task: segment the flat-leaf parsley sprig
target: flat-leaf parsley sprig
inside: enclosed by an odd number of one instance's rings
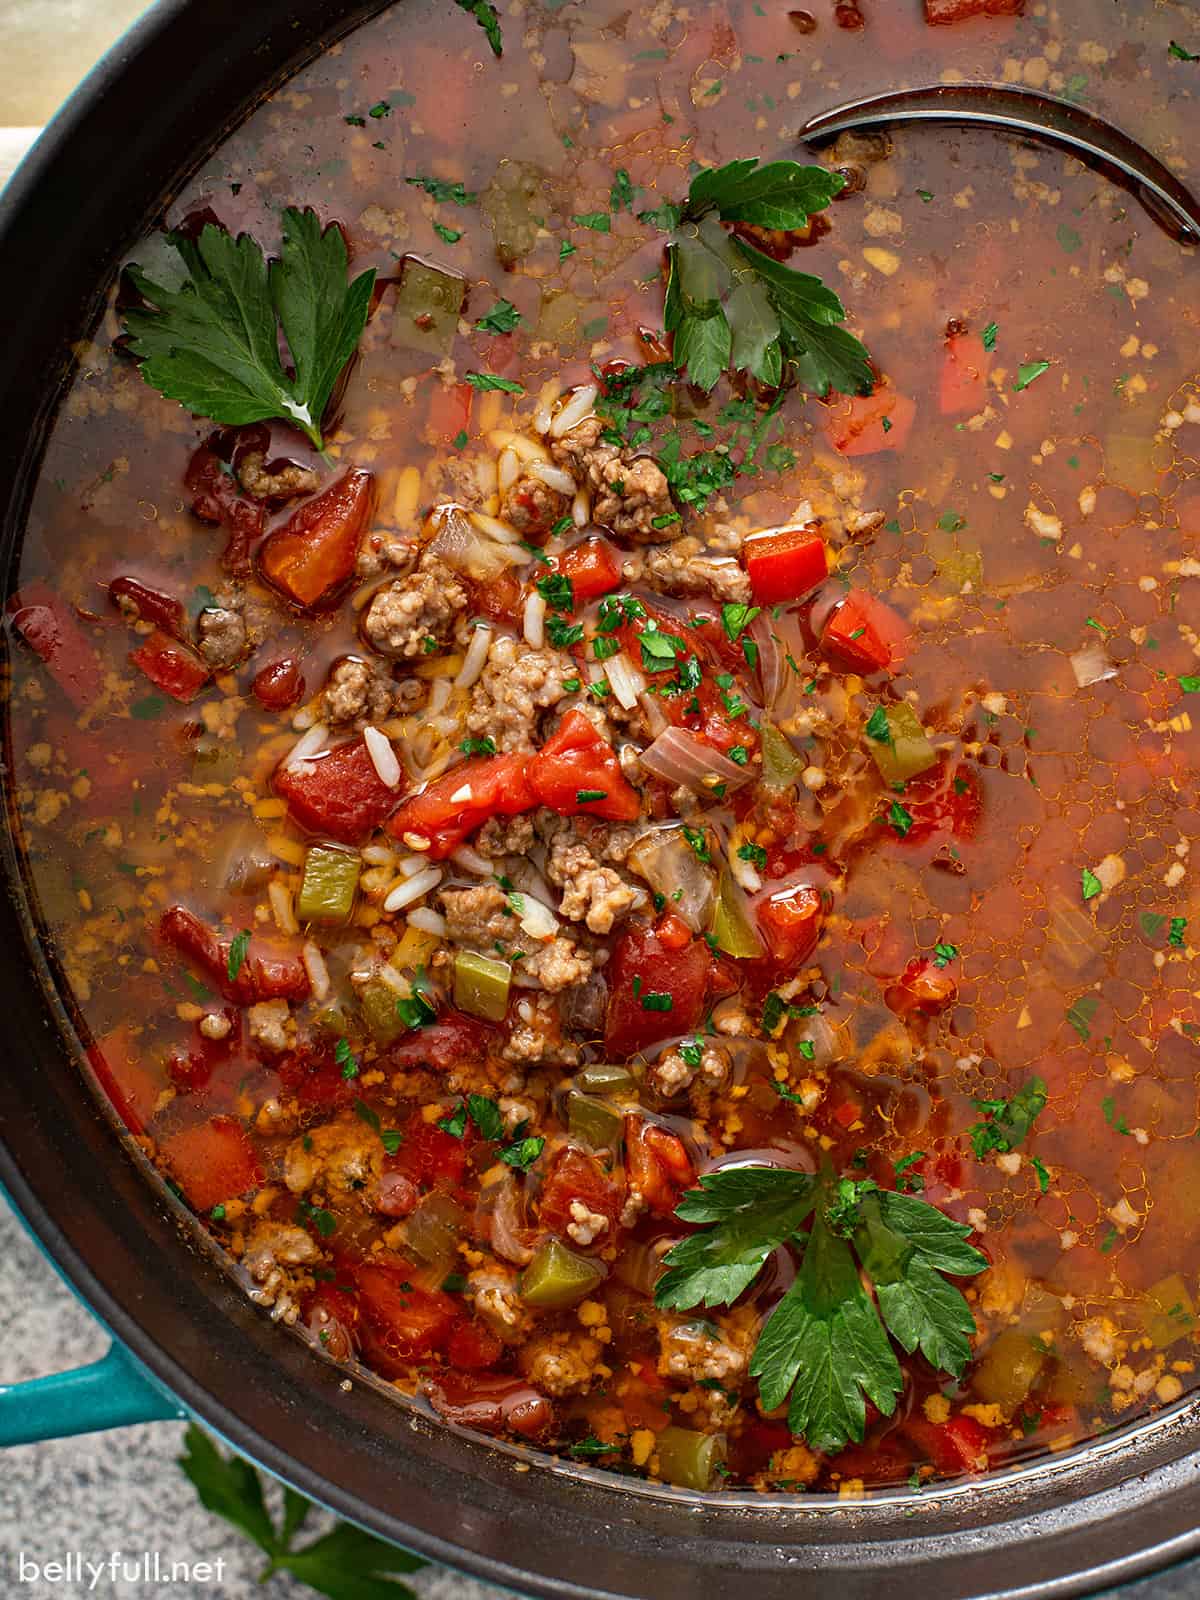
[[[788,1426],[814,1449],[831,1453],[864,1437],[867,1398],[886,1416],[893,1414],[904,1383],[893,1341],[908,1355],[919,1349],[933,1366],[958,1378],[970,1356],[974,1319],[963,1294],[943,1276],[972,1277],[986,1268],[986,1258],[966,1241],[970,1231],[916,1196],[879,1189],[872,1181],[749,1166],[707,1174],[681,1200],[675,1215],[698,1228],[669,1252],[654,1292],[657,1306],[678,1310],[729,1305],[750,1286],[776,1250],[785,1245],[801,1257],[794,1281],[770,1313],[760,1333],[749,1370],[758,1380],[763,1406],[771,1411],[789,1399]]]
[[[734,222],[783,232],[802,228],[840,192],[846,180],[824,168],[780,160],[760,167],[755,157],[696,173],[683,206],[642,214],[643,221],[671,222],[664,324],[674,336],[673,362],[699,387],[709,392],[726,370],[746,372],[772,389],[792,380],[815,394],[870,392],[874,379],[865,346],[840,326],[847,314],[838,296],[818,278],[783,265],[721,225]]]
[[[269,262],[254,238],[207,223],[196,240],[180,233],[168,235],[188,274],[177,288],[155,283],[134,263],[126,272],[147,305],[123,313],[131,353],[140,360],[142,376],[165,396],[178,401],[192,413],[231,426],[279,418],[298,427],[319,450],[323,445],[321,422],[336,381],[359,342],[368,314],[376,275],[372,268],[347,283],[347,241],[336,223],[323,228],[314,210],[284,210],[281,255]],[[292,371],[285,368],[280,355],[279,328],[286,340]]]

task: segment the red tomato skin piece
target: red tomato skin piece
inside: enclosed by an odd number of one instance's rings
[[[228,528],[230,537],[220,561],[227,571],[245,575],[250,571],[250,551],[265,529],[266,507],[243,494],[231,468],[205,443],[193,453],[184,476],[185,487],[191,499],[191,511],[202,521]]]
[[[903,1425],[903,1431],[920,1450],[930,1458],[940,1473],[946,1476],[982,1473],[988,1466],[987,1452],[993,1435],[973,1418],[960,1414],[942,1423],[932,1423],[922,1417],[910,1416]]]
[[[397,808],[397,793],[381,781],[363,739],[338,746],[320,758],[278,768],[272,781],[276,792],[287,804],[291,818],[310,831],[347,844],[359,844]]]
[[[187,645],[157,628],[138,649],[131,652],[129,658],[159,690],[182,704],[190,703],[210,679],[211,670],[201,657]]]
[[[464,1374],[446,1373],[430,1381],[427,1392],[434,1409],[445,1419],[491,1435],[514,1433],[524,1438],[535,1439],[548,1435],[555,1425],[555,1412],[551,1402],[521,1378],[491,1373]]]
[[[664,1127],[632,1112],[625,1118],[625,1159],[631,1189],[642,1196],[654,1214],[667,1217],[673,1213],[682,1193],[695,1183],[695,1171],[682,1140]]]
[[[187,908],[177,905],[168,909],[160,919],[158,933],[161,940],[197,966],[224,997],[242,1006],[273,998],[307,999],[311,988],[306,968],[299,957],[280,951],[252,938],[234,980],[229,977],[229,957],[232,940],[224,939]]]
[[[906,444],[916,415],[915,401],[886,385],[877,388],[872,395],[846,398],[832,411],[825,421],[825,432],[831,446],[844,456],[855,457],[887,451],[902,451]]]
[[[373,474],[360,469],[354,469],[295,511],[284,526],[270,533],[259,553],[259,567],[267,582],[297,607],[307,610],[325,609],[336,602],[352,576],[359,544],[374,509],[375,489]]]
[[[617,553],[607,541],[596,537],[589,537],[567,550],[558,558],[557,569],[571,579],[576,602],[584,602],[598,598],[618,587],[622,580],[621,564]]]
[[[616,946],[610,965],[610,992],[606,1028],[606,1047],[622,1057],[667,1037],[687,1032],[697,1026],[703,1016],[713,965],[711,953],[703,940],[694,940],[680,950],[667,949],[650,928],[633,928],[626,932]],[[647,1009],[642,1003],[648,995],[667,993],[673,999],[670,1011]]]
[[[981,336],[974,334],[960,334],[947,340],[939,388],[939,408],[942,415],[976,414],[986,405],[988,390],[988,373],[992,357],[985,347]]]
[[[503,1352],[503,1345],[494,1333],[478,1320],[459,1321],[451,1332],[446,1344],[446,1356],[452,1367],[464,1371],[481,1371],[494,1366]]]
[[[545,804],[562,815],[590,815],[617,822],[631,822],[640,815],[640,797],[622,774],[616,753],[582,711],[575,709],[567,713],[559,727],[529,763],[528,780],[535,803]],[[599,799],[585,800],[579,796],[593,792],[600,794]]]
[[[580,1201],[592,1212],[607,1217],[609,1226],[595,1237],[593,1244],[598,1249],[611,1242],[621,1210],[623,1197],[614,1183],[607,1177],[596,1159],[582,1150],[567,1145],[556,1154],[544,1179],[538,1202],[538,1217],[543,1228],[568,1240],[572,1248],[580,1248],[565,1232],[572,1221],[571,1202]]]
[[[82,710],[93,702],[101,676],[99,658],[90,641],[80,628],[73,610],[47,583],[35,581],[24,586],[10,603],[11,624],[43,662],[63,693],[76,709]]]
[[[813,525],[799,525],[751,535],[743,546],[743,561],[750,580],[754,604],[768,606],[802,598],[818,586],[828,576],[828,557],[824,540]]]
[[[797,967],[810,956],[817,944],[824,913],[824,902],[819,891],[811,886],[801,884],[767,894],[756,902],[756,919],[775,960],[788,969]]]
[[[908,634],[907,626],[892,608],[864,590],[851,590],[844,601],[827,620],[820,641],[822,652],[835,656],[856,670],[871,673],[887,670],[902,661]]]
[[[182,635],[185,619],[185,609],[180,601],[130,576],[121,575],[108,585],[110,597],[116,602],[123,600],[134,609],[139,619],[150,622],[167,634],[177,637]]]
[[[426,431],[432,443],[449,444],[461,433],[469,430],[474,390],[468,384],[446,385],[435,379],[431,390],[426,425]]]
[[[165,1086],[140,1059],[133,1046],[130,1025],[122,1023],[91,1045],[87,1051],[88,1061],[107,1097],[130,1132],[136,1135],[144,1132]]]
[[[384,1170],[402,1175],[422,1190],[457,1187],[464,1179],[468,1156],[466,1143],[425,1120],[419,1113],[414,1113],[405,1124],[402,1140],[395,1153],[385,1158]]]
[[[474,758],[453,768],[450,772],[405,801],[389,820],[389,831],[401,838],[409,832],[429,841],[428,858],[439,861],[450,854],[492,815],[515,815],[531,809],[539,802],[528,784],[529,757],[519,754]],[[468,788],[471,795],[454,798]]]
[[[202,1124],[178,1132],[161,1143],[160,1154],[182,1189],[189,1203],[199,1212],[207,1212],[221,1202],[241,1195],[262,1183],[263,1175],[256,1153],[242,1125],[233,1117],[217,1116]]]
[[[380,1059],[393,1069],[423,1065],[444,1071],[456,1066],[483,1059],[487,1052],[489,1041],[496,1037],[485,1024],[447,1007],[440,1011],[437,1021],[416,1030],[388,1047]]]

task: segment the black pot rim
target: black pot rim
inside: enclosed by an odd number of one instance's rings
[[[243,1300],[188,1228],[122,1155],[120,1135],[89,1094],[77,1063],[81,1047],[43,951],[29,940],[17,849],[10,834],[0,842],[9,893],[0,899],[0,990],[12,1058],[29,1068],[0,1075],[0,1181],[72,1288],[184,1408],[249,1458],[340,1515],[420,1554],[523,1593],[583,1600],[690,1592],[699,1600],[715,1600],[740,1579],[767,1600],[838,1586],[839,1600],[876,1600],[906,1579],[935,1581],[944,1600],[1077,1596],[1163,1566],[1200,1548],[1200,1397],[1161,1419],[995,1483],[865,1501],[791,1505],[716,1497],[708,1502],[624,1488],[609,1474],[539,1466],[386,1402],[368,1380],[344,1391],[342,1373],[275,1329]],[[321,45],[385,6],[382,0],[206,0],[158,0],[87,77],[50,124],[0,198],[0,279],[27,307],[0,353],[0,390],[9,397],[0,442],[1,545],[10,587],[41,440],[69,368],[71,343],[87,330],[115,262],[182,178],[263,89],[284,77]],[[132,127],[121,106],[151,106]],[[179,91],[160,92],[184,64]]]

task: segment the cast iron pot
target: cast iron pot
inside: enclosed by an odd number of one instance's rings
[[[55,1263],[118,1340],[107,1363],[69,1380],[48,1380],[56,1414],[35,1416],[36,1395],[0,1394],[13,1437],[189,1412],[248,1457],[325,1505],[392,1541],[532,1595],[721,1598],[740,1587],[765,1600],[827,1595],[849,1600],[920,1591],[943,1599],[1079,1595],[1176,1560],[1200,1545],[1200,1400],[1020,1473],[936,1491],[883,1493],[863,1504],[731,1494],[702,1499],[491,1445],[398,1403],[368,1376],[352,1383],[241,1297],[181,1212],[145,1181],[79,1072],[79,1042],[23,899],[16,847],[7,834],[2,844],[9,894],[0,897],[0,998],[6,1021],[0,1092],[0,1179]],[[0,354],[0,549],[10,582],[45,429],[69,371],[71,343],[87,332],[115,263],[185,176],[255,99],[331,40],[380,7],[366,0],[162,0],[90,77],[42,139],[0,203],[0,282],[8,314]]]

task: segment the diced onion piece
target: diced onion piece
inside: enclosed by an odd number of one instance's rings
[[[503,493],[515,483],[520,473],[520,461],[514,450],[506,448],[500,454],[497,464],[497,478],[499,491]]]
[[[639,697],[639,702],[645,718],[647,728],[651,737],[656,736],[671,724],[663,710],[659,696],[646,692]]]
[[[428,524],[434,531],[427,550],[455,571],[477,582],[492,581],[509,567],[526,562],[526,554],[515,542],[516,534],[493,518],[482,519],[489,525],[481,530],[477,517],[469,518],[462,508],[454,505],[444,505],[437,508],[431,516]],[[502,537],[498,539],[492,535],[493,526],[501,530]]]
[[[519,536],[517,532],[510,524],[482,512],[477,511],[469,513],[470,521],[483,533],[502,544],[512,544],[518,542]]]
[[[292,748],[282,763],[283,768],[289,768],[302,763],[322,751],[330,736],[329,728],[324,723],[315,723]]]
[[[311,985],[313,997],[318,1003],[325,1002],[331,991],[331,982],[329,972],[321,952],[313,941],[309,940],[302,945],[301,957]]]
[[[456,688],[468,688],[476,682],[481,674],[486,662],[492,636],[491,624],[477,620],[473,625],[471,641],[458,674],[453,681]]]
[[[396,788],[401,781],[402,771],[399,761],[389,739],[378,728],[368,725],[362,731],[367,750],[380,781],[388,788]]]
[[[428,907],[416,907],[408,914],[407,921],[409,925],[437,937],[444,937],[446,932],[446,920],[442,915]]]
[[[597,385],[582,385],[572,392],[551,422],[550,433],[553,438],[559,438],[591,414],[599,391]]]
[[[761,682],[764,705],[770,707],[778,696],[782,683],[783,660],[776,634],[774,622],[769,613],[764,611],[752,623],[749,633],[758,650],[757,664]]]
[[[1077,684],[1080,688],[1118,676],[1118,668],[1111,660],[1102,641],[1098,641],[1070,654],[1069,659]]]
[[[420,871],[426,870],[429,865],[428,860],[419,853],[401,858],[395,865],[396,872],[405,877],[411,877]]]
[[[491,877],[493,873],[493,863],[471,847],[465,845],[459,847],[452,855],[450,859],[457,865],[467,871],[480,876]]]
[[[576,483],[571,474],[564,469],[549,462],[535,461],[530,465],[529,473],[550,488],[564,495],[574,496],[576,492]]]
[[[297,933],[300,929],[294,913],[294,897],[290,888],[278,878],[272,878],[268,885],[268,895],[275,923],[281,933],[289,935]]]
[[[817,637],[821,638],[829,621],[834,613],[847,597],[847,590],[844,583],[834,581],[826,584],[819,590],[813,600],[809,616],[810,626]]]
[[[452,689],[452,682],[447,676],[433,680],[431,688],[427,710],[431,717],[441,713],[449,700]]]
[[[641,763],[648,770],[670,783],[683,785],[698,794],[706,794],[723,785],[726,792],[745,783],[750,775],[745,768],[740,767],[685,729],[672,726],[664,730],[640,756]]]
[[[553,911],[535,896],[522,892],[513,895],[510,904],[512,909],[517,915],[520,928],[532,938],[543,941],[554,937],[559,928],[559,922]]]
[[[621,650],[605,664],[605,671],[614,696],[623,709],[632,709],[646,689],[646,680],[625,652]]]
[[[696,933],[705,931],[711,921],[716,888],[713,870],[701,860],[680,826],[670,826],[648,830],[634,844],[627,855],[630,866],[646,880],[654,891],[663,896],[672,913],[678,916]],[[706,840],[699,839],[700,846],[706,849]]]
[[[545,631],[546,601],[540,593],[534,591],[528,595],[524,603],[523,614],[523,635],[527,643],[534,648],[541,648],[545,640]]]
[[[405,879],[389,892],[383,903],[383,910],[389,913],[394,912],[421,899],[440,883],[442,876],[441,870],[434,867],[429,867]]]

